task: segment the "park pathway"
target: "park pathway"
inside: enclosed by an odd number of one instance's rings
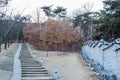
[[[20,57],[21,65],[21,80],[55,80],[48,72],[42,65],[43,64],[39,64],[41,63],[35,60],[34,59],[33,57],[32,59],[32,55],[31,55],[29,50],[28,49],[27,45],[26,44],[22,44],[22,48],[21,49],[19,59]]]

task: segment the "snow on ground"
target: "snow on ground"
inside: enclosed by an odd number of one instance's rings
[[[0,70],[0,80],[10,80],[12,72],[10,71]]]
[[[47,58],[46,54],[47,56],[47,51],[41,51],[32,49],[32,50],[34,53],[34,55],[39,62],[41,57],[45,60],[45,63],[42,65],[50,72],[51,76],[54,69],[58,69],[60,74],[60,75],[59,79],[56,80],[99,80],[97,76],[96,77],[95,72],[91,71],[89,67],[85,64],[85,60],[84,62],[81,57],[77,54],[76,53],[72,53],[68,52],[68,53],[63,52],[59,52],[53,51],[48,52],[49,56]]]
[[[2,52],[0,52],[0,80],[10,80],[11,76],[12,76],[13,66],[14,60],[14,56],[18,48],[18,44],[12,44],[7,50],[3,49],[4,44],[3,46],[2,44]]]

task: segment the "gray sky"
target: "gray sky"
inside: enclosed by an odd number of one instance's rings
[[[87,2],[93,3],[94,4],[93,11],[97,11],[101,9],[102,9],[103,5],[102,4],[102,0],[13,0],[9,3],[9,7],[17,9],[15,10],[18,11],[23,11],[21,10],[25,9],[23,13],[24,14],[33,14],[33,12],[37,9],[35,8],[41,7],[45,5],[51,5],[58,6],[62,6],[66,8],[67,8],[68,13],[69,12],[73,12],[72,11],[81,7],[81,5],[82,5]]]

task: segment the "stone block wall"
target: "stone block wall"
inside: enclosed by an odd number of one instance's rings
[[[89,40],[83,43],[82,49],[81,56],[86,60],[90,67],[93,67],[96,72],[101,76],[105,78],[108,77],[106,78],[110,77],[109,78],[108,80],[115,80],[115,79],[112,79],[111,76],[114,77],[112,76],[116,76],[116,79],[117,80],[120,80],[120,38],[116,39],[115,41],[111,42],[110,43],[103,40],[97,41],[95,41]]]

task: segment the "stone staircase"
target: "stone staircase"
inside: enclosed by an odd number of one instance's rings
[[[29,50],[28,49],[26,44],[22,44],[22,47],[19,58],[20,58],[21,64],[21,80],[55,80],[48,72],[42,65],[43,64],[41,64],[37,61],[32,58],[32,55],[31,55]]]

